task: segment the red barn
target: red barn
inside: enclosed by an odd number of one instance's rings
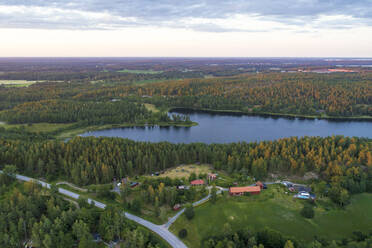
[[[195,180],[191,181],[191,185],[193,186],[204,185],[204,180],[198,179],[199,180]]]
[[[230,187],[229,191],[230,195],[243,195],[245,193],[250,193],[251,195],[255,194],[259,194],[261,190],[260,186],[248,186],[244,187]]]
[[[264,186],[262,182],[260,181],[259,180],[256,184],[256,186],[259,186],[261,190],[265,187]]]

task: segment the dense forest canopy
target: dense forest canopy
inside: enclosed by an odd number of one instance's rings
[[[110,101],[115,98],[132,100],[140,103],[149,102],[165,108],[180,107],[219,110],[229,110],[242,111],[246,113],[268,113],[339,117],[343,116],[350,117],[372,116],[372,73],[360,73],[348,74],[344,73],[332,74],[298,73],[264,73],[262,74],[247,74],[231,77],[223,77],[207,79],[182,79],[140,84],[133,84],[121,83],[120,79],[112,78],[113,84],[101,83],[92,84],[90,80],[80,80],[69,82],[49,82],[39,83],[23,88],[0,87],[0,109],[9,109],[17,107],[13,112],[25,107],[24,103],[59,99],[75,101],[77,106],[81,105],[80,101]]]
[[[79,205],[75,206],[57,194],[55,188],[50,191],[42,189],[40,185],[29,182],[22,184],[15,183],[13,178],[0,173],[0,246],[12,248],[19,247],[23,247],[27,244],[33,247],[48,248],[54,247],[59,248],[71,247],[88,248],[99,247],[93,240],[93,234],[99,234],[102,239],[107,242],[120,238],[123,241],[124,247],[138,247],[147,248],[164,247],[154,236],[144,229],[138,227],[126,219],[118,209],[110,208],[103,211],[91,206],[87,203],[83,199],[79,200]]]
[[[141,86],[120,86],[108,89],[104,88],[77,95],[76,99],[97,99],[111,97],[125,97],[130,95],[149,96],[154,99],[149,101],[154,103],[177,107],[204,108],[222,110],[235,110],[258,113],[279,113],[288,114],[319,115],[323,112],[332,116],[372,116],[372,74],[312,74],[296,73],[292,74],[274,73],[268,74],[246,75],[228,78],[198,79],[187,79],[170,83],[159,83]]]
[[[182,144],[137,142],[118,138],[87,138],[77,137],[66,142],[60,141],[40,141],[0,140],[0,164],[15,164],[20,172],[30,175],[45,177],[51,179],[59,177],[68,178],[73,182],[80,185],[108,183],[115,178],[144,174],[148,174],[181,164],[199,162],[213,164],[216,169],[221,169],[229,173],[237,172],[243,175],[252,175],[258,179],[264,179],[271,173],[281,172],[286,174],[303,175],[307,172],[314,172],[331,185],[335,192],[335,200],[338,201],[342,188],[352,193],[372,191],[372,144],[369,139],[352,138],[337,136],[326,138],[313,137],[297,138],[288,138],[274,141],[255,143],[207,144]]]
[[[147,110],[143,105],[129,102],[124,100],[113,102],[85,102],[57,100],[44,100],[44,101],[24,103],[17,106],[10,110],[4,111],[0,114],[0,119],[4,120],[11,124],[28,123],[38,123],[42,122],[55,123],[67,123],[80,122],[97,125],[97,124],[116,123],[136,123],[140,124],[149,121],[152,123],[156,121],[166,122],[171,120],[166,113],[159,113],[155,114]]]

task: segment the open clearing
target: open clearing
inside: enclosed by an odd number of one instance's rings
[[[284,194],[284,190],[278,186],[271,186],[268,190],[264,191],[259,195],[244,197],[236,197],[224,196],[218,199],[217,203],[213,205],[209,202],[195,209],[195,217],[189,222],[184,215],[179,218],[171,228],[172,232],[177,234],[180,229],[186,228],[188,232],[188,238],[185,239],[185,243],[191,247],[201,247],[200,242],[204,239],[214,235],[223,234],[225,223],[229,223],[233,230],[242,229],[248,227],[254,230],[258,230],[268,227],[282,232],[284,235],[308,242],[316,235],[330,239],[340,239],[351,236],[353,231],[367,231],[371,229],[372,217],[372,194],[365,193],[353,196],[350,204],[344,209],[333,207],[328,212],[318,205],[315,209],[315,218],[310,220],[305,218],[300,215],[302,204],[300,200],[294,200],[292,196]]]
[[[27,87],[37,82],[37,81],[18,80],[0,80],[0,85],[4,85],[6,87]]]
[[[197,175],[201,173],[205,174],[211,172],[212,172],[212,167],[209,165],[204,164],[200,165],[191,164],[189,165],[181,165],[167,170],[163,173],[158,176],[161,177],[168,177],[173,179],[176,178],[187,178],[189,177],[191,173],[195,173]]]
[[[146,103],[143,105],[147,108],[146,109],[155,113],[159,112],[159,108],[158,110],[155,105]]]

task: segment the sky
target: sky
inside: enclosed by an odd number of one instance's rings
[[[54,57],[58,56],[69,57],[95,57],[99,56],[134,57],[372,57],[372,0],[240,0],[66,0],[0,0],[0,57]]]

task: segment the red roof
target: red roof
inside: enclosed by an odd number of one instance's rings
[[[191,185],[200,185],[204,184],[204,180],[198,179],[199,180],[195,180],[191,181]]]
[[[229,191],[231,192],[229,193],[245,193],[260,192],[261,190],[260,186],[247,186],[245,187],[230,187]]]

